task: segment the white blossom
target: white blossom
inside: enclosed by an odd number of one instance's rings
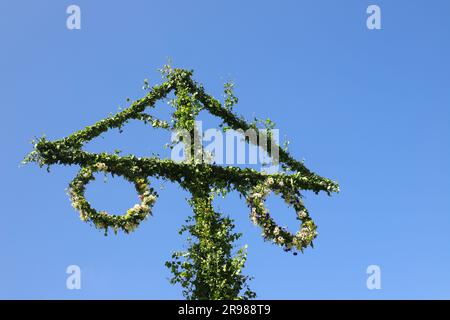
[[[108,168],[106,164],[104,163],[98,162],[100,163],[96,163],[95,166],[98,170],[102,171],[106,171]]]
[[[300,219],[304,219],[307,218],[307,214],[306,211],[302,210],[298,212],[298,216]]]
[[[262,194],[260,193],[254,193],[252,196],[253,198],[258,199],[262,198]]]
[[[276,237],[280,232],[280,230],[278,226],[276,227],[275,227],[273,232]]]

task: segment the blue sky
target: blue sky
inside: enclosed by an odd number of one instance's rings
[[[20,161],[31,148],[30,140],[45,133],[49,139],[61,138],[101,119],[127,105],[126,98],[136,99],[146,94],[141,88],[145,77],[153,84],[161,81],[157,70],[171,57],[175,66],[195,70],[195,79],[204,84],[209,93],[220,98],[223,82],[234,80],[240,102],[235,110],[250,120],[254,116],[273,119],[282,136],[289,137],[291,153],[313,170],[340,183],[342,193],[332,196],[306,194],[306,204],[319,227],[315,248],[307,250],[304,255],[293,256],[262,240],[259,229],[251,224],[245,202],[234,193],[219,201],[220,209],[236,220],[237,230],[244,233],[241,243],[250,245],[246,273],[255,277],[251,285],[261,299],[355,298],[359,299],[450,298],[450,151],[450,18],[450,2],[443,1],[233,1],[78,1],[0,1],[0,82],[2,123],[0,127],[1,147],[0,298],[96,298],[181,299],[181,289],[168,284],[169,271],[163,266],[173,250],[183,249],[184,240],[176,232],[191,211],[185,200],[188,195],[175,185],[165,184],[154,210],[154,216],[131,235],[108,236],[80,221],[64,190],[79,169],[75,167],[53,167],[50,174],[34,165],[18,168]],[[167,157],[168,151],[161,148],[170,136],[139,124],[130,124],[121,135],[113,131],[86,146],[86,150],[111,152],[115,149],[144,156],[156,151]],[[120,179],[110,179],[106,185],[100,179],[88,187],[87,195],[96,208],[122,212],[137,202],[133,187]],[[271,210],[281,224],[294,225],[294,212],[285,207],[280,199],[273,197],[268,200]],[[382,14],[382,30],[367,30],[366,9],[369,4],[379,4]],[[73,264],[81,267],[82,290],[66,289],[66,267]],[[81,30],[67,30],[66,9],[72,3],[81,7]],[[366,268],[374,264],[381,267],[381,290],[368,290]]]

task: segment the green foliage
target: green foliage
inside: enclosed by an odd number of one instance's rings
[[[216,192],[224,195],[233,189],[247,199],[251,220],[262,229],[263,238],[280,246],[286,251],[299,252],[312,245],[317,233],[317,228],[302,201],[301,190],[311,190],[317,194],[322,191],[328,194],[339,191],[339,184],[312,172],[290,155],[287,149],[279,149],[279,158],[283,171],[275,174],[268,174],[248,168],[228,167],[197,161],[194,142],[185,146],[188,159],[181,163],[155,156],[149,157],[121,156],[119,150],[113,154],[88,152],[83,150],[84,144],[112,128],[121,130],[128,121],[137,120],[150,124],[153,128],[187,130],[192,138],[196,136],[195,120],[200,111],[204,110],[221,119],[223,129],[244,130],[254,128],[257,134],[265,132],[269,142],[274,124],[271,120],[248,122],[242,117],[234,114],[231,107],[239,101],[233,94],[233,85],[228,83],[224,88],[225,98],[224,105],[206,93],[203,87],[192,80],[192,71],[175,69],[167,65],[160,70],[165,81],[161,84],[150,87],[148,80],[144,81],[144,89],[148,92],[144,98],[135,101],[127,108],[96,123],[59,140],[50,141],[43,137],[33,141],[33,151],[24,159],[24,163],[33,162],[48,168],[52,165],[79,165],[82,169],[68,187],[73,206],[80,212],[80,218],[106,231],[111,227],[115,232],[122,230],[127,233],[133,231],[149,215],[157,194],[148,185],[148,178],[153,177],[177,183],[192,194],[190,202],[195,214],[181,230],[190,233],[188,250],[173,254],[173,261],[166,263],[173,273],[172,283],[180,283],[186,297],[192,299],[246,299],[256,297],[247,284],[249,277],[240,274],[246,260],[245,249],[238,250],[233,256],[233,244],[241,236],[233,232],[234,225],[231,220],[214,211],[212,205],[213,196]],[[95,211],[84,197],[84,186],[93,180],[93,173],[99,171],[121,176],[134,184],[142,202],[121,216]],[[295,234],[277,225],[263,204],[269,192],[281,195],[287,204],[295,209],[300,225],[299,231]],[[173,91],[176,97],[171,104],[174,109],[170,123],[143,112],[154,107],[156,102],[167,97]],[[269,147],[265,150],[271,155],[272,151]]]
[[[183,294],[188,299],[248,299],[256,297],[256,294],[249,289],[247,282],[250,278],[240,274],[246,260],[246,247],[238,250],[235,256],[232,255],[233,243],[240,238],[241,234],[231,232],[234,227],[232,220],[227,217],[221,217],[219,213],[215,212],[212,206],[213,194],[199,193],[192,198],[189,202],[193,208],[194,216],[189,218],[186,225],[181,228],[180,233],[189,232],[188,242],[189,246],[187,250],[182,252],[176,252],[172,255],[173,261],[165,263],[170,268],[173,274],[171,283],[180,283],[183,288]]]
[[[224,89],[225,99],[224,106],[227,110],[231,111],[233,106],[238,103],[239,100],[238,99],[234,94],[234,83],[228,82],[226,84],[225,82]]]

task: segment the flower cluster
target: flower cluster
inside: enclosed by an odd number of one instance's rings
[[[102,162],[98,162],[91,166],[83,167],[74,179],[69,186],[68,193],[71,199],[73,207],[80,212],[80,218],[84,221],[92,222],[97,228],[104,229],[106,234],[110,226],[116,233],[120,229],[127,233],[133,231],[138,227],[139,223],[151,215],[151,209],[157,198],[157,194],[148,185],[148,180],[145,178],[137,177],[133,179],[125,178],[134,184],[141,200],[141,204],[137,204],[132,208],[128,209],[125,215],[115,215],[109,214],[105,211],[101,211],[97,212],[89,203],[84,196],[86,186],[90,181],[95,180],[94,173],[99,171],[108,172],[108,166]]]
[[[107,165],[101,162],[99,162],[95,164],[95,168],[99,171],[102,171],[107,172],[108,168]]]
[[[273,177],[269,176],[264,182],[255,186],[247,198],[247,202],[251,209],[250,217],[254,224],[260,226],[263,230],[262,235],[265,240],[270,240],[283,247],[285,251],[290,251],[296,249],[302,252],[305,248],[309,246],[317,235],[316,227],[313,221],[310,217],[300,198],[299,194],[291,190],[285,186],[282,180],[276,181]],[[297,214],[297,219],[302,222],[300,229],[295,235],[289,232],[286,228],[278,226],[276,222],[271,217],[268,210],[264,204],[267,197],[271,190],[277,194],[281,193],[282,197],[289,206],[293,206]]]

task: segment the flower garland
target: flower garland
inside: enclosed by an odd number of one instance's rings
[[[149,183],[147,178],[139,177],[132,178],[121,175],[128,181],[134,184],[135,188],[142,202],[127,210],[126,214],[122,215],[115,215],[109,214],[105,211],[97,212],[89,203],[85,197],[85,189],[87,184],[95,179],[94,173],[99,172],[118,174],[115,172],[111,171],[105,163],[99,162],[91,166],[82,167],[78,174],[69,185],[68,193],[72,202],[72,206],[79,211],[81,220],[88,222],[92,222],[98,229],[104,229],[106,234],[109,227],[113,229],[115,233],[120,229],[127,233],[134,231],[142,221],[151,215],[151,209],[157,198],[157,194],[153,189],[149,187]]]
[[[317,228],[304,205],[299,194],[286,186],[282,180],[276,181],[273,177],[269,176],[264,182],[256,185],[247,197],[247,203],[251,209],[250,218],[254,224],[260,226],[263,230],[262,235],[265,240],[271,240],[276,244],[283,247],[285,251],[297,250],[303,252],[304,249],[310,245],[313,246],[312,242],[317,236]],[[297,214],[297,219],[302,222],[300,229],[295,235],[291,233],[285,228],[279,226],[271,217],[268,210],[264,204],[267,197],[272,190],[276,194],[281,193],[282,197],[289,206],[293,206]],[[298,254],[294,251],[294,255]]]

